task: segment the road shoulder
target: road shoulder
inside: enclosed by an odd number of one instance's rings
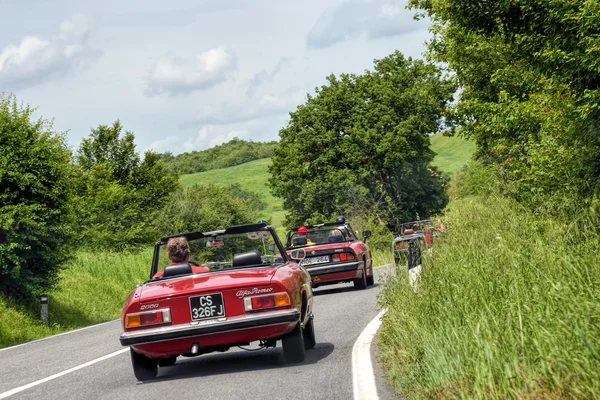
[[[370,348],[373,371],[377,388],[378,396],[380,400],[392,400],[403,399],[403,397],[396,396],[395,389],[387,380],[381,361],[381,351],[379,347],[379,331],[373,338],[372,344]]]

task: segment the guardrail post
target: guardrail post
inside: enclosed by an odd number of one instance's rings
[[[43,293],[40,297],[40,307],[41,317],[44,324],[46,327],[48,324],[48,296],[44,294]]]

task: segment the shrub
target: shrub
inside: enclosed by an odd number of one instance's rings
[[[4,294],[21,297],[35,294],[53,285],[61,265],[69,259],[70,251],[68,244],[70,237],[67,227],[70,205],[70,154],[64,136],[53,132],[50,124],[42,119],[34,120],[32,107],[18,105],[15,96],[0,96],[0,289]]]

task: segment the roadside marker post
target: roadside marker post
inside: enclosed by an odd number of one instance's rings
[[[415,240],[411,240],[409,244],[408,253],[408,262],[409,282],[414,291],[416,288],[416,282],[420,275],[422,271],[421,256],[421,249]]]
[[[44,294],[43,293],[40,297],[40,306],[41,318],[45,326],[49,325],[48,324],[48,296]]]

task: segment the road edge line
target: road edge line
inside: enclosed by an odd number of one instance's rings
[[[64,332],[36,339],[23,343],[18,344],[0,349],[0,352],[7,350],[13,349],[27,345],[51,339],[56,337],[63,336],[69,334],[74,333],[91,328],[97,327],[113,322],[121,320],[119,319],[110,320],[92,325],[87,326]]]
[[[365,328],[361,333],[353,346],[352,355],[352,366],[353,388],[354,400],[364,400],[362,399],[378,400],[377,388],[373,370],[370,348],[372,341],[382,322],[381,319],[386,310],[384,307],[380,312]]]
[[[0,399],[3,399],[31,388],[46,382],[94,364],[103,361],[107,359],[124,353],[130,350],[129,348],[125,348],[106,355],[71,368],[39,380],[10,390],[0,394]]]

